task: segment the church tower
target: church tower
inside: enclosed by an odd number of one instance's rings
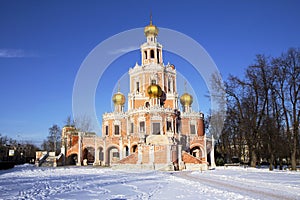
[[[142,107],[161,106],[177,109],[177,104],[178,96],[176,88],[176,71],[174,65],[169,64],[165,66],[163,63],[163,55],[162,51],[163,47],[160,43],[157,42],[157,38],[159,30],[152,22],[152,18],[151,16],[150,24],[144,28],[144,33],[146,37],[146,42],[142,44],[140,48],[141,54],[141,65],[136,64],[134,67],[129,70],[130,80],[130,92],[128,96],[128,110],[135,109]]]

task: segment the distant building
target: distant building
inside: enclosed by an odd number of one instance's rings
[[[163,60],[163,47],[157,40],[157,36],[159,31],[157,27],[153,25],[151,20],[149,25],[144,28],[144,33],[146,37],[146,42],[140,46],[141,54],[141,65],[136,64],[134,67],[129,69],[130,83],[130,90],[127,98],[119,91],[113,95],[114,111],[110,113],[103,114],[102,129],[102,136],[100,137],[95,134],[79,132],[72,126],[67,126],[62,129],[62,148],[65,153],[67,162],[80,165],[92,163],[95,165],[112,166],[118,168],[129,168],[158,169],[167,170],[182,169],[186,168],[191,169],[207,169],[207,164],[206,141],[204,130],[204,117],[203,113],[193,111],[192,107],[193,97],[187,93],[181,94],[180,99],[177,92],[176,71],[175,66],[170,64],[164,65]],[[128,110],[124,111],[124,104],[128,102]],[[181,108],[177,105],[180,100]]]

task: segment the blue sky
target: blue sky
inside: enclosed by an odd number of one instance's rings
[[[48,128],[55,124],[62,127],[67,116],[72,115],[72,93],[74,81],[78,70],[81,64],[90,51],[102,41],[120,32],[148,25],[150,12],[152,11],[154,25],[175,30],[184,33],[202,45],[210,55],[218,67],[224,79],[230,74],[242,76],[245,68],[254,62],[256,54],[278,56],[290,47],[300,47],[300,11],[300,1],[292,0],[282,1],[260,0],[242,1],[177,1],[118,1],[63,1],[10,1],[1,0],[0,6],[0,133],[17,139],[39,143],[48,136]],[[140,63],[139,51],[135,51],[123,56],[112,64],[111,68],[105,72],[108,78],[100,81],[96,96],[96,103],[97,115],[100,121],[102,113],[111,111],[111,95],[117,80],[131,67],[137,62]],[[200,79],[189,77],[192,72],[189,67],[181,68],[189,63],[175,55],[165,52],[164,61],[174,63],[189,80],[193,88],[204,93],[197,94],[201,110],[205,111],[209,109],[202,99],[207,92],[203,87]]]

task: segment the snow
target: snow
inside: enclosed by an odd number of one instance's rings
[[[300,173],[287,171],[274,171],[270,172],[266,169],[259,169],[236,167],[220,167],[215,170],[191,172],[193,171],[172,172],[150,171],[122,171],[90,166],[82,167],[75,167],[40,168],[30,165],[21,165],[9,170],[4,170],[0,171],[0,199],[63,199],[67,200],[76,199],[113,199],[117,200],[128,199],[157,199],[161,200],[168,199],[300,199]]]

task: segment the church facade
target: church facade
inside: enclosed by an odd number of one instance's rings
[[[207,153],[206,138],[204,128],[204,114],[192,110],[193,97],[186,92],[180,96],[177,91],[176,70],[173,64],[163,64],[163,47],[157,40],[159,29],[153,24],[151,20],[149,25],[144,28],[144,33],[147,40],[140,46],[141,58],[141,65],[136,64],[135,66],[129,69],[130,90],[127,97],[119,91],[113,95],[114,108],[113,112],[103,114],[102,119],[102,136],[100,137],[93,133],[85,133],[77,131],[75,127],[69,126],[64,127],[62,133],[62,150],[65,154],[68,162],[80,165],[91,163],[95,165],[111,166],[115,168],[130,168],[170,170],[195,169],[203,170],[207,169]],[[126,102],[127,104],[128,110],[123,109]]]

